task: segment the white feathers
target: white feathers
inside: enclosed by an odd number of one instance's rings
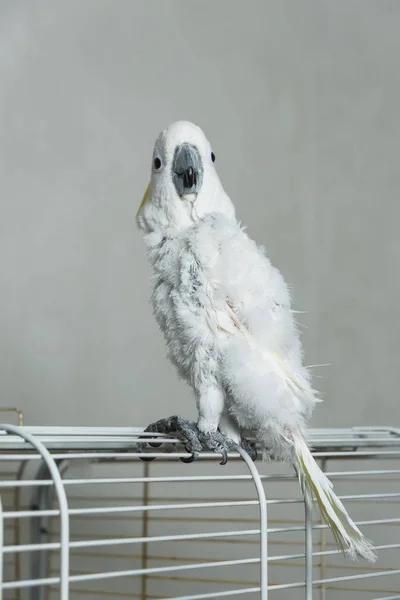
[[[339,543],[353,556],[358,554],[370,560],[374,559],[369,543],[351,520],[342,504],[333,493],[331,484],[315,463],[304,439],[305,424],[318,399],[310,383],[310,374],[302,363],[302,350],[287,285],[279,271],[271,265],[263,250],[250,239],[235,219],[233,206],[222,187],[210,157],[211,147],[199,128],[191,124],[180,122],[163,131],[156,142],[154,154],[162,164],[161,170],[152,174],[148,197],[144,199],[138,215],[138,224],[143,232],[154,275],[153,305],[155,315],[166,340],[169,356],[179,373],[193,388],[200,415],[199,424],[204,432],[214,430],[229,417],[237,439],[239,428],[249,430],[278,458],[292,461],[297,467],[305,494],[315,493],[322,512]],[[196,197],[179,197],[172,182],[172,163],[175,146],[188,142],[193,143],[203,162],[202,185]]]
[[[311,502],[312,494],[314,494],[325,522],[330,526],[336,541],[340,547],[353,558],[362,557],[372,562],[377,559],[371,548],[371,542],[366,539],[350,517],[342,503],[333,491],[333,487],[330,481],[320,469],[311,454],[304,439],[294,434],[294,448],[300,483],[307,500]]]
[[[153,165],[155,157],[161,161],[161,168],[156,170],[152,168],[151,179],[147,196],[143,201],[138,212],[137,221],[139,228],[146,233],[172,227],[176,230],[183,229],[191,225],[194,221],[202,218],[210,212],[217,211],[234,219],[235,213],[234,206],[222,187],[211,156],[212,150],[210,145],[200,128],[193,124],[185,121],[180,121],[172,124],[161,132],[156,141],[153,153]],[[190,195],[183,198],[178,195],[174,186],[172,177],[174,153],[179,145],[187,142],[195,146],[200,155],[203,169],[203,181],[200,191],[197,195]]]

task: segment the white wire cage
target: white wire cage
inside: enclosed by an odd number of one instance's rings
[[[293,469],[276,462],[251,461],[245,452],[231,454],[227,466],[221,467],[215,454],[203,453],[195,463],[183,464],[179,459],[188,455],[179,439],[148,433],[147,442],[163,441],[163,446],[138,452],[137,443],[143,441],[142,428],[90,428],[26,427],[19,425],[0,425],[1,515],[0,532],[2,599],[7,600],[72,600],[114,598],[189,600],[240,597],[246,599],[400,600],[400,477],[400,430],[392,428],[311,429],[310,442],[316,459],[327,473],[354,520],[373,542],[378,556],[377,564],[353,563],[338,551],[328,528],[321,522],[318,511],[307,511]],[[153,462],[141,461],[142,457],[155,458]]]

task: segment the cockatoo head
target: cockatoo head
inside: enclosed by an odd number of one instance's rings
[[[161,132],[156,141],[153,153],[151,179],[137,214],[137,222],[140,229],[147,233],[168,227],[184,229],[211,212],[218,212],[234,218],[234,206],[223,189],[215,168],[215,156],[208,141],[200,128],[192,123],[183,120],[172,124]]]

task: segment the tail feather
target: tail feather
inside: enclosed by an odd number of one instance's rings
[[[339,547],[354,559],[359,556],[373,562],[377,559],[373,551],[371,542],[366,539],[350,517],[341,501],[334,492],[332,483],[321,470],[312,455],[304,439],[297,435],[294,439],[294,446],[300,482],[305,497],[309,499],[314,494],[325,522],[330,526],[334,537]]]

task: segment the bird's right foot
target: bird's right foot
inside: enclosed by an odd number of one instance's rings
[[[236,450],[237,446],[235,443],[218,431],[206,433],[200,431],[194,421],[188,420],[175,415],[150,424],[145,430],[145,432],[172,434],[176,433],[183,437],[185,448],[190,455],[189,457],[181,457],[181,461],[185,463],[190,463],[196,460],[202,450],[207,450],[222,455],[221,465],[226,464],[228,457],[228,452]],[[153,457],[143,457],[142,460],[152,461]],[[153,443],[149,444],[155,447],[162,445],[162,443]],[[139,449],[143,451],[145,444],[140,444]]]

